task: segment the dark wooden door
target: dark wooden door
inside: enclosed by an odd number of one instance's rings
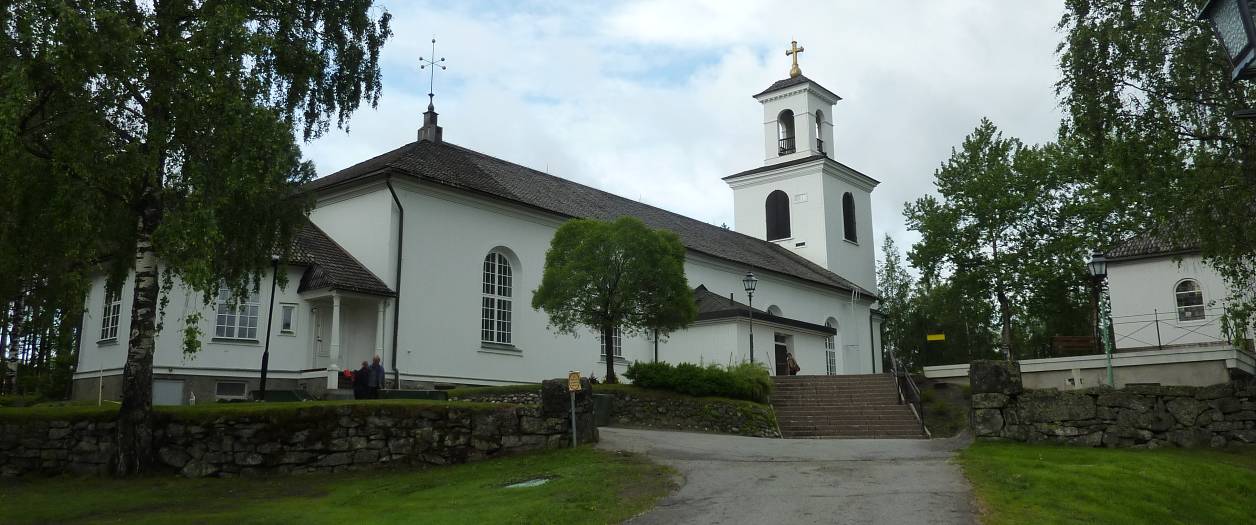
[[[781,376],[785,376],[789,375],[789,371],[787,363],[788,343],[788,335],[778,333],[774,335],[775,359],[775,367],[776,375]]]

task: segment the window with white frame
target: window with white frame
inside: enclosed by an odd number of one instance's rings
[[[296,326],[296,316],[297,304],[281,304],[280,323],[280,333],[284,335],[291,335],[295,334]]]
[[[482,282],[481,335],[482,342],[504,344],[512,344],[512,269],[509,261],[505,255],[494,250],[486,256],[483,262]]]
[[[1179,321],[1188,321],[1201,320],[1205,318],[1205,310],[1202,290],[1198,282],[1192,279],[1187,279],[1178,283],[1175,289],[1175,293],[1176,303]]]
[[[99,340],[112,340],[116,339],[118,330],[120,317],[121,297],[119,292],[106,292],[102,315],[102,322],[100,336]]]
[[[254,292],[244,298],[235,298],[227,288],[223,287],[219,291],[216,308],[215,337],[226,339],[257,340],[257,334],[259,304],[257,296]]]
[[[622,347],[622,339],[620,330],[617,326],[614,330],[612,338],[613,356],[616,358],[623,358]],[[606,343],[604,334],[599,334],[600,348],[600,357],[605,358],[607,353],[606,348]]]
[[[826,370],[828,375],[837,375],[836,356],[836,352],[834,349],[826,350]]]

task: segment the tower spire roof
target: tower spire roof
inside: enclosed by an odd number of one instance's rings
[[[442,142],[442,129],[438,124],[438,115],[434,109],[434,76],[437,68],[446,70],[444,57],[437,58],[435,52],[436,38],[431,39],[432,51],[430,57],[419,57],[420,69],[427,69],[429,73],[429,103],[426,111],[423,115],[423,125],[418,131],[418,140],[423,141]]]

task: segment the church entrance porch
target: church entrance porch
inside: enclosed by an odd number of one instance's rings
[[[385,321],[388,302],[387,298],[330,291],[307,298],[310,306],[309,341],[308,357],[311,368],[325,370],[327,390],[333,390],[339,388],[339,376],[344,369],[357,370],[363,361],[370,362],[375,355],[384,356]]]
[[[792,336],[777,331],[774,335],[774,351],[775,375],[780,376],[786,376],[790,375],[787,360],[787,356],[791,351]]]

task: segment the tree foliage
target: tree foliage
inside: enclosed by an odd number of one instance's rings
[[[1087,195],[1093,225],[1114,234],[1151,229],[1158,235],[1183,246],[1198,245],[1205,260],[1221,272],[1231,290],[1223,325],[1236,338],[1256,320],[1256,177],[1256,122],[1233,119],[1233,111],[1254,107],[1256,90],[1250,82],[1231,82],[1226,54],[1205,23],[1196,19],[1200,3],[1169,0],[1068,0],[1058,28],[1065,35],[1059,52],[1062,77],[1057,88],[1067,114],[1061,128],[1061,142],[1080,171],[1094,178]]]
[[[696,306],[684,272],[685,248],[675,233],[664,230],[652,230],[636,218],[622,217],[610,222],[586,219],[573,219],[562,225],[555,234],[547,251],[542,283],[533,293],[532,307],[548,314],[550,327],[560,333],[577,334],[580,327],[588,327],[598,332],[609,346],[617,329],[626,334],[658,331],[665,334],[688,325],[696,318]],[[607,355],[606,382],[615,382],[613,355]]]
[[[44,278],[50,294],[81,300],[92,261],[105,261],[113,290],[134,270],[134,291],[119,431],[118,473],[142,471],[151,459],[151,383],[155,333],[160,329],[161,287],[170,287],[176,277],[210,300],[222,282],[241,297],[255,287],[277,246],[282,251],[304,219],[306,202],[295,195],[297,187],[314,176],[312,165],[303,161],[294,134],[310,140],[327,130],[333,120],[342,127],[363,100],[375,105],[380,91],[379,49],[390,34],[388,13],[374,9],[370,0],[318,1],[158,0],[148,2],[20,0],[0,6],[0,161],[0,188],[15,190],[4,198],[32,200],[38,211],[6,213],[0,224],[2,252],[46,254],[42,269],[4,255],[0,265],[21,284]],[[57,235],[30,235],[9,220],[28,225],[44,219]],[[70,276],[58,285],[51,281],[62,270]]]

